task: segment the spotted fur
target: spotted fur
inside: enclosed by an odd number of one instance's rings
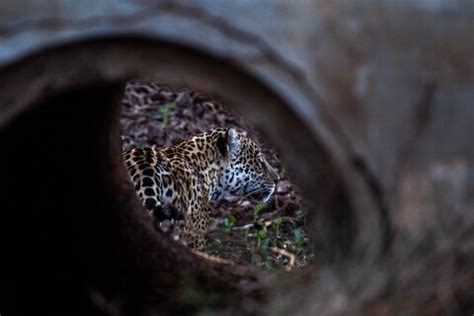
[[[240,196],[248,196],[267,203],[275,188],[275,181],[279,178],[276,172],[263,157],[260,147],[248,137],[245,132],[238,132],[234,129],[216,128],[203,133],[170,147],[160,149],[150,148],[130,148],[123,153],[126,166],[137,193],[149,213],[154,216],[163,231],[173,231],[173,238],[179,239],[193,249],[201,249],[205,241],[204,237],[210,225],[208,206],[208,201],[218,199],[227,193]]]

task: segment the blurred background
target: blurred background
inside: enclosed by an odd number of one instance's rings
[[[278,0],[200,1],[61,1],[5,0],[0,5],[0,138],[2,142],[0,194],[2,241],[7,259],[2,265],[2,290],[8,311],[26,314],[31,283],[41,294],[41,281],[50,285],[35,301],[46,311],[54,302],[46,298],[64,284],[82,294],[92,287],[102,294],[78,296],[76,313],[126,314],[141,305],[139,313],[179,312],[147,299],[146,304],[130,293],[138,287],[151,298],[156,288],[163,302],[173,301],[165,292],[181,276],[172,263],[195,260],[191,257],[170,257],[155,265],[171,273],[168,279],[155,279],[143,290],[143,279],[131,281],[129,290],[114,283],[124,271],[155,273],[146,254],[137,262],[129,260],[101,280],[107,264],[94,265],[86,258],[102,258],[104,263],[116,261],[121,243],[130,242],[127,252],[139,244],[149,253],[168,244],[139,243],[146,237],[119,238],[126,228],[120,220],[114,221],[107,238],[110,252],[94,246],[93,240],[103,240],[99,226],[86,237],[74,220],[82,224],[96,221],[104,226],[112,214],[127,214],[128,204],[118,200],[123,174],[114,155],[120,150],[108,136],[112,133],[119,143],[118,126],[125,83],[134,78],[210,94],[237,113],[269,142],[307,205],[307,224],[314,260],[309,271],[254,281],[261,272],[240,272],[221,280],[215,266],[195,263],[188,275],[205,275],[206,291],[227,288],[224,284],[240,284],[228,291],[238,291],[237,307],[225,300],[219,305],[198,295],[178,301],[194,313],[218,310],[230,314],[259,313],[312,315],[339,314],[471,315],[474,311],[474,148],[472,140],[474,133],[474,2],[467,0],[372,1]],[[61,181],[74,182],[82,201],[77,205],[57,196],[74,197]],[[77,246],[84,259],[78,264],[73,252],[54,242],[61,239]],[[24,195],[21,173],[31,181],[35,199]],[[25,261],[41,260],[25,277]],[[66,222],[77,226],[70,235],[58,227]],[[9,238],[22,226],[24,234],[14,241]],[[51,263],[59,259],[64,265],[58,273]],[[93,148],[98,152],[84,159],[80,154]],[[255,287],[244,287],[240,279],[253,280]],[[37,151],[35,163],[31,164],[29,147]],[[41,234],[48,242],[30,241]],[[67,162],[57,156],[70,151]],[[105,195],[111,203],[97,203]],[[74,177],[66,171],[75,165]],[[88,169],[98,172],[87,178]],[[21,249],[37,249],[32,253]]]

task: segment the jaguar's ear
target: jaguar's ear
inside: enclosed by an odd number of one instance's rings
[[[240,147],[240,140],[238,139],[236,130],[233,128],[229,128],[227,132],[223,135],[218,138],[217,143],[218,150],[219,150],[223,157],[225,157],[230,153],[228,152],[233,152],[237,151]]]
[[[223,157],[226,157],[228,155],[229,149],[227,143],[227,133],[223,135],[221,135],[219,136],[216,144],[219,151]]]

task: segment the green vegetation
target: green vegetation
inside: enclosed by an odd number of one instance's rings
[[[169,121],[170,111],[175,108],[176,108],[176,103],[174,102],[169,102],[171,103],[166,103],[162,105],[161,104],[158,108],[159,113],[161,113],[163,117],[162,119],[162,123],[163,127],[165,127],[167,126]]]
[[[224,220],[224,229],[227,231],[231,230],[234,225],[236,221],[236,217],[231,214],[229,214]]]
[[[258,217],[260,213],[265,207],[265,205],[261,203],[255,204],[251,211],[252,216],[254,221],[257,221]]]
[[[208,245],[207,252],[219,257],[231,260],[243,264],[252,264],[267,269],[274,270],[278,270],[304,266],[313,259],[312,248],[306,230],[306,212],[300,208],[292,217],[284,216],[279,217],[269,220],[264,220],[261,216],[265,206],[262,204],[256,204],[249,212],[253,222],[238,226],[235,216],[229,215],[219,224],[215,225],[215,231],[226,231],[217,238],[213,238]],[[232,239],[228,236],[232,234]]]

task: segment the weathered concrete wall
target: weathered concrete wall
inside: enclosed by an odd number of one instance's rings
[[[399,274],[394,291],[402,292],[421,276],[430,274],[415,257],[437,258],[445,263],[438,272],[451,277],[449,282],[437,283],[428,277],[419,281],[440,288],[429,295],[443,298],[443,286],[456,290],[456,284],[472,279],[472,271],[467,271],[453,259],[459,256],[471,263],[474,219],[474,148],[472,140],[474,119],[474,4],[470,1],[348,1],[303,0],[223,1],[101,1],[3,1],[0,5],[0,65],[4,66],[33,52],[64,43],[82,39],[114,35],[129,35],[167,40],[198,49],[212,56],[227,59],[258,78],[285,101],[312,133],[311,137],[322,143],[337,166],[348,188],[352,205],[354,209],[362,247],[367,246],[375,233],[370,227],[385,221],[390,232],[389,242],[393,268],[404,267],[410,272]],[[340,300],[334,303],[334,309],[343,308],[352,295],[339,289]],[[0,118],[9,105],[0,103]],[[389,281],[382,278],[379,282],[385,286]],[[107,72],[112,79],[118,72]],[[339,277],[329,273],[329,279]],[[327,297],[334,297],[328,289]],[[362,273],[365,278],[371,270]],[[315,294],[324,296],[318,289]]]
[[[412,145],[418,150],[415,155],[446,161],[461,154],[464,165],[472,159],[473,151],[469,138],[459,136],[468,134],[474,110],[472,106],[473,42],[468,31],[472,24],[473,4],[469,1],[453,1],[445,2],[426,0],[410,4],[403,1],[389,1],[385,4],[373,4],[370,0],[353,3],[326,1],[294,0],[271,1],[266,0],[226,2],[206,1],[101,1],[41,1],[3,2],[0,9],[1,33],[0,66],[41,48],[76,39],[114,34],[134,34],[167,39],[205,50],[214,55],[238,61],[244,67],[257,75],[287,99],[292,106],[330,142],[334,141],[343,147],[348,143],[351,150],[365,159],[385,190],[398,196],[398,177],[404,163],[399,160]],[[326,133],[328,122],[320,123],[324,115],[329,115],[335,126],[331,136]],[[458,122],[445,129],[442,125],[447,111]],[[415,146],[413,138],[421,138],[423,146]],[[430,106],[423,106],[424,98],[429,98]],[[443,149],[433,145],[443,142]]]

